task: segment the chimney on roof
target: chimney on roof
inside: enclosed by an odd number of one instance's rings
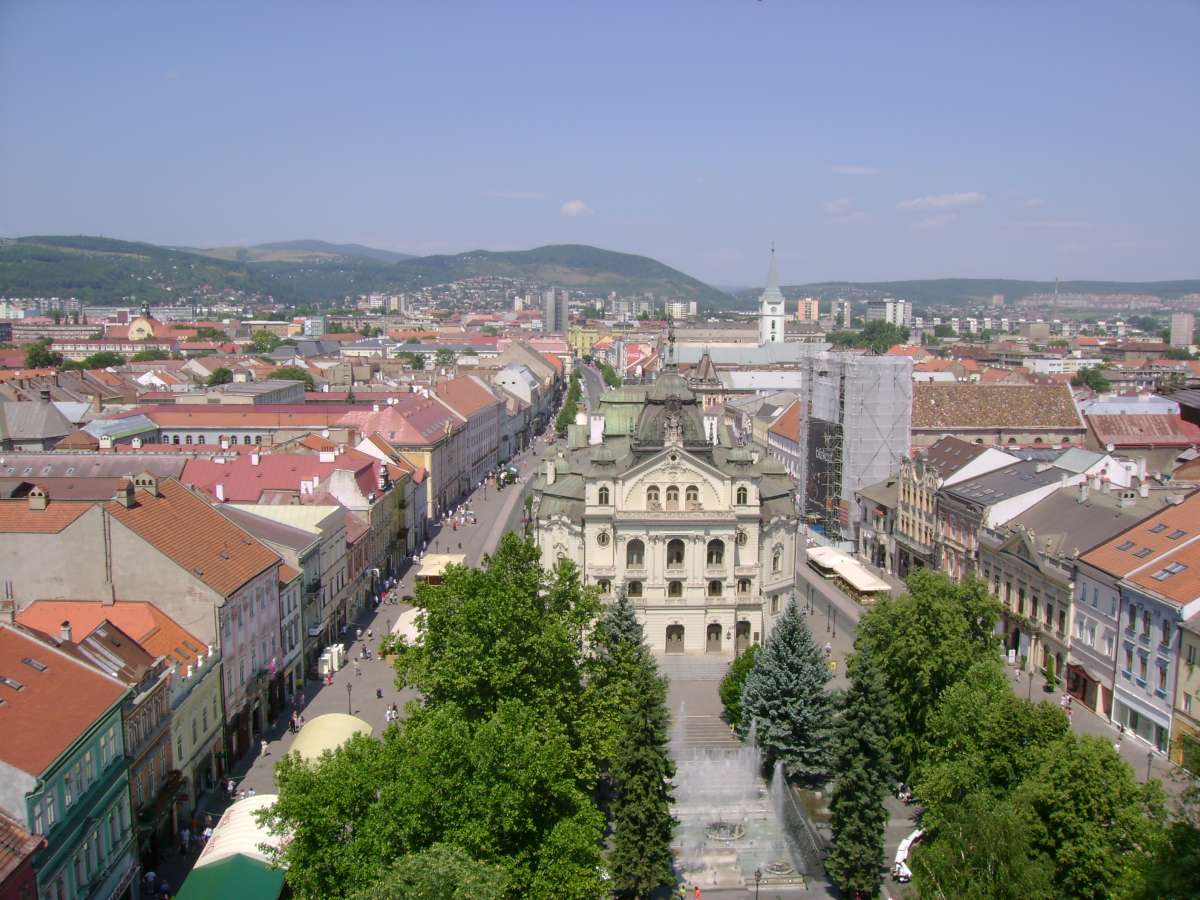
[[[36,511],[42,511],[47,508],[48,498],[44,489],[35,485],[30,491],[28,495],[28,509]]]
[[[228,437],[222,437],[220,440],[220,448],[223,450],[229,450],[230,444]]]
[[[131,444],[132,448],[136,450],[141,449],[143,445],[143,441],[141,437],[132,437]]]
[[[0,599],[0,624],[13,624],[15,616],[15,601],[11,599]]]
[[[150,473],[144,471],[134,477],[134,487],[156,497],[158,496],[157,481],[156,477]]]
[[[64,620],[60,625],[60,632],[59,637],[61,642],[68,643],[72,643],[72,628],[69,620]]]
[[[219,482],[215,486],[215,491],[214,491],[216,499],[220,502],[224,502],[226,498],[225,497],[224,485]]]
[[[556,478],[556,466],[554,461],[548,458],[545,462],[545,476],[547,485],[554,485]]]
[[[250,454],[250,465],[254,466],[258,466],[260,461],[260,455],[257,451]]]
[[[1138,490],[1139,496],[1144,499],[1149,497],[1149,486],[1148,481],[1142,480],[1139,485]]]
[[[113,498],[121,505],[126,508],[131,508],[134,504],[134,487],[132,479],[126,478],[118,487]]]
[[[1147,465],[1145,457],[1140,457],[1137,461],[1137,477],[1142,480],[1145,480],[1147,476]]]
[[[107,434],[102,434],[98,440],[98,448],[101,450],[111,450],[113,446],[113,440],[111,435]]]
[[[1080,503],[1084,503],[1088,502],[1090,490],[1088,481],[1086,479],[1079,484],[1080,489],[1079,500]]]
[[[377,414],[380,410],[380,406],[377,402],[372,404],[372,411]]]

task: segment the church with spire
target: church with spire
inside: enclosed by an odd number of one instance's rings
[[[785,342],[786,301],[779,285],[778,269],[774,245],[772,244],[766,288],[760,297],[759,306],[759,346]]]

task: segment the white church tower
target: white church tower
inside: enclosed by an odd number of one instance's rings
[[[779,287],[779,280],[774,247],[772,244],[767,284],[760,298],[760,319],[759,346],[771,343],[783,343],[785,339],[785,299]]]

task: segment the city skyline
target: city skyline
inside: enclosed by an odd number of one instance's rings
[[[1200,228],[1187,214],[1200,198],[1193,162],[1200,154],[1200,66],[1188,48],[1200,11],[1182,3],[1157,6],[1153,17],[1120,5],[992,10],[926,3],[915,9],[819,10],[772,3],[679,3],[644,9],[628,3],[580,8],[529,2],[513,13],[481,5],[401,10],[369,5],[338,16],[278,6],[245,11],[223,3],[195,11],[134,4],[98,9],[75,3],[0,9],[0,80],[23,89],[0,91],[0,111],[17,136],[0,147],[0,235],[83,233],[198,247],[312,238],[427,254],[579,243],[650,256],[715,285],[763,284],[766,248],[776,241],[783,283],[947,277],[1148,280],[1197,277],[1192,256]]]

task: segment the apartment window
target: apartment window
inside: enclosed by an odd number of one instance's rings
[[[1025,614],[1025,588],[1018,588],[1018,612],[1021,616]]]
[[[599,590],[602,595],[608,595],[611,591],[611,583],[609,579],[599,579],[597,583]]]
[[[1142,615],[1142,628],[1141,632],[1142,636],[1148,637],[1151,629],[1151,614],[1149,610],[1143,610]]]
[[[1148,547],[1143,547],[1136,551],[1133,555],[1138,558],[1145,558],[1151,555],[1152,551]]]
[[[199,435],[197,439],[197,444],[202,445],[206,444],[206,435]]]
[[[782,571],[782,548],[777,546],[773,551],[772,560],[772,573],[778,573]]]
[[[1031,599],[1031,618],[1035,620],[1039,618],[1040,602],[1038,595],[1034,594]]]
[[[1094,608],[1098,608],[1098,588],[1094,587],[1092,589],[1092,599],[1091,604]]]
[[[183,758],[183,739],[182,735],[177,735],[176,751],[176,755],[178,759],[182,762]]]
[[[187,434],[185,438],[185,444],[189,445],[193,444],[193,439],[191,434]]]
[[[778,595],[771,597],[771,614],[777,614],[779,610],[779,599]]]
[[[708,588],[707,593],[709,597],[718,597],[722,596],[723,588],[723,583],[718,580],[711,580],[708,584]]]
[[[603,486],[599,488],[598,495],[598,501],[599,505],[609,505],[610,499],[609,487]]]
[[[1190,665],[1195,665],[1196,661],[1196,645],[1193,643],[1189,643],[1186,652],[1186,662]]]
[[[1096,626],[1093,622],[1088,624],[1085,643],[1090,647],[1094,647],[1096,642]]]
[[[685,491],[685,500],[689,507],[698,506],[699,502],[699,491],[697,486],[688,486]]]
[[[1192,695],[1184,693],[1183,698],[1183,704],[1184,712],[1190,714],[1192,709]]]
[[[674,510],[678,509],[679,501],[679,491],[677,487],[672,485],[667,487],[666,492],[666,510]]]
[[[748,502],[748,492],[746,487],[742,486],[737,488],[736,495],[736,505],[746,505]]]
[[[708,543],[707,548],[707,566],[723,566],[725,545],[723,541],[715,539]]]
[[[1115,638],[1111,635],[1106,635],[1104,639],[1104,652],[1107,657],[1112,657],[1115,649]]]
[[[1147,657],[1143,655],[1139,655],[1139,673],[1140,677],[1143,681],[1147,678],[1148,670],[1148,662]]]
[[[1186,535],[1185,530],[1175,529],[1167,535],[1167,539],[1174,541],[1178,540]]]
[[[660,500],[660,493],[657,486],[649,486],[646,491],[646,498],[648,507],[653,508],[659,504]]]
[[[111,847],[115,851],[119,843],[120,832],[116,812],[111,810],[108,816],[108,827]]]
[[[682,598],[682,582],[675,580],[671,580],[668,584],[667,596],[671,598]]]
[[[751,587],[751,580],[744,578],[738,580],[737,589],[739,595],[746,595],[750,593]]]
[[[672,539],[667,546],[667,556],[666,563],[669,568],[682,567],[684,564],[685,546],[683,541],[679,539]]]
[[[1134,541],[1130,540],[1126,540],[1117,546],[1117,550],[1121,551],[1126,552],[1132,549],[1136,545]]]
[[[637,597],[641,597],[643,593],[643,586],[641,581],[629,581],[627,589],[627,595],[632,598]]]
[[[85,752],[83,764],[83,775],[85,783],[85,789],[95,782],[98,776],[94,754],[91,750]]]
[[[1161,625],[1161,644],[1167,646],[1171,643],[1172,633],[1172,623],[1168,620],[1164,619]]]
[[[1158,673],[1158,689],[1161,691],[1165,691],[1167,687],[1167,668],[1161,665],[1157,667]]]
[[[1161,522],[1149,529],[1150,533],[1158,534],[1166,530],[1167,526],[1166,524]]]
[[[1125,653],[1125,671],[1131,671],[1133,667],[1133,652],[1131,648],[1126,648]]]

